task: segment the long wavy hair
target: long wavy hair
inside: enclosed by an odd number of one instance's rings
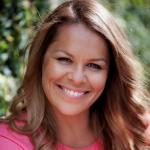
[[[12,128],[24,134],[30,134],[36,149],[47,150],[52,148],[57,142],[57,125],[50,105],[46,97],[42,87],[42,67],[44,56],[48,47],[57,36],[59,27],[66,24],[82,23],[94,32],[95,32],[106,40],[109,47],[110,59],[110,69],[106,86],[102,94],[90,108],[90,115],[91,123],[94,129],[98,134],[102,135],[104,146],[106,150],[141,150],[146,149],[145,139],[143,134],[146,128],[146,126],[142,118],[145,112],[145,103],[149,98],[147,97],[145,88],[143,82],[144,79],[142,69],[139,63],[133,54],[130,44],[127,39],[125,34],[116,22],[116,21],[109,11],[96,1],[92,0],[71,0],[65,2],[59,6],[52,12],[41,22],[30,46],[29,52],[28,63],[22,84],[13,100],[10,110],[11,114],[7,119]],[[18,121],[25,122],[22,126],[18,125]]]

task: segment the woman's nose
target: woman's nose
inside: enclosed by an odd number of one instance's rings
[[[68,74],[70,81],[71,79],[73,83],[77,85],[81,85],[80,84],[85,82],[86,78],[85,73],[83,69],[84,68],[79,67],[74,69],[69,73],[69,76]]]

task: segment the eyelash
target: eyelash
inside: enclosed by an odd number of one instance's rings
[[[57,60],[63,62],[67,63],[71,63],[72,61],[72,60],[66,57],[60,57],[58,58],[57,59]]]
[[[92,63],[88,64],[87,66],[93,69],[98,70],[102,69],[100,65]]]
[[[67,64],[74,62],[72,60],[66,57],[60,57],[56,59],[59,61]],[[86,65],[88,67],[95,70],[101,70],[102,68],[100,65],[92,63],[90,63]]]

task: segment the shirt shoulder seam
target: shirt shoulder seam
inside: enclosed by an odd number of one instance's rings
[[[12,142],[18,146],[23,150],[25,150],[19,143],[12,139],[6,136],[0,134],[0,137],[4,138]]]

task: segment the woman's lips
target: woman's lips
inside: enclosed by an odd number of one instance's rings
[[[58,87],[62,90],[63,90],[64,93],[69,96],[74,97],[79,97],[88,93],[90,92],[88,91],[83,91],[77,90],[73,90],[69,88],[67,88],[61,85],[58,85]]]

